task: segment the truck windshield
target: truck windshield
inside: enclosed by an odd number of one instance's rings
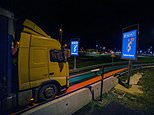
[[[66,55],[65,51],[59,50],[50,50],[50,61],[53,62],[65,62],[66,60]]]

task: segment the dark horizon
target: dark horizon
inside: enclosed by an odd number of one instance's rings
[[[109,2],[103,1],[90,1],[85,0],[83,1],[79,0],[74,1],[68,0],[67,1],[61,0],[47,0],[34,2],[22,1],[15,0],[13,1],[7,0],[1,3],[0,7],[5,8],[11,11],[15,14],[15,18],[19,20],[27,18],[31,20],[38,25],[48,34],[52,37],[56,39],[60,38],[59,31],[61,24],[63,25],[63,43],[69,43],[71,38],[80,38],[80,47],[93,48],[97,45],[105,46],[112,49],[116,48],[121,50],[122,36],[122,28],[126,27],[133,24],[140,24],[140,30],[139,49],[143,49],[143,50],[152,46],[154,47],[154,15],[152,15],[154,8],[150,2],[132,1],[131,0],[126,2],[122,1],[107,1]]]

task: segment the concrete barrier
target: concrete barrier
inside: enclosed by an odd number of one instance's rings
[[[97,97],[101,96],[100,95],[101,85],[101,82],[97,82],[97,83],[90,85],[90,89],[92,93],[92,97],[94,101]]]
[[[76,111],[80,109],[84,106],[88,104],[91,100],[92,102],[92,95],[89,89],[88,88],[84,88],[82,89],[77,91],[62,97],[54,100],[52,101],[37,107],[23,113],[20,115],[70,115]]]
[[[108,78],[103,81],[103,93],[107,93],[109,91],[118,84],[118,78],[116,78],[112,76]],[[92,93],[93,98],[94,100],[100,96],[101,85],[101,81],[99,82],[98,82],[94,84],[90,85],[90,89]]]
[[[100,95],[101,86],[101,82],[97,82],[97,83],[90,85],[90,91],[89,88],[84,88],[79,90],[72,93],[59,98],[47,103],[40,106],[34,108],[21,114],[22,115],[70,115],[80,109],[84,106],[88,104],[88,103],[92,101],[92,98],[95,99],[99,97]],[[107,93],[109,91],[117,84],[118,84],[118,79],[112,76],[104,80],[103,85],[103,93]]]
[[[118,84],[118,78],[111,76],[113,77],[110,77],[104,80],[103,91],[103,93],[107,93],[108,92],[114,87]]]

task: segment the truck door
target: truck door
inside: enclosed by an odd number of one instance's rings
[[[39,85],[45,81],[48,81],[49,79],[48,74],[49,76],[48,69],[49,69],[48,66],[48,48],[44,47],[31,47],[30,50],[30,80],[32,89],[34,87],[40,86]]]

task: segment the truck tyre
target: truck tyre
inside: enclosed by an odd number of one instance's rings
[[[58,92],[58,89],[56,85],[54,84],[46,84],[41,87],[40,88],[40,89],[38,93],[39,101],[45,101],[49,100],[54,99],[54,98]]]

